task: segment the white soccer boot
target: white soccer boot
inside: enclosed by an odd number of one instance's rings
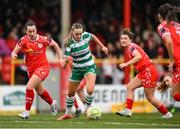
[[[52,116],[56,116],[58,112],[57,111],[57,101],[55,100],[53,100],[53,102],[51,106],[50,105],[50,109]]]
[[[30,118],[30,114],[29,111],[25,111],[23,112],[19,114],[18,113],[18,117],[22,118],[23,119],[29,119]]]
[[[132,115],[132,111],[129,109],[124,109],[123,111],[117,112],[115,113],[118,115],[122,116],[131,117]]]
[[[166,114],[161,117],[161,118],[166,119],[172,118],[174,116],[169,112],[166,113]]]

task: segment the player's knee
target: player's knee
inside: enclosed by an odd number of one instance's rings
[[[75,96],[75,92],[68,92],[68,97],[72,97]]]
[[[180,93],[177,93],[173,94],[173,99],[177,101],[180,101]]]
[[[88,88],[87,91],[88,94],[93,94],[94,90],[93,88]]]

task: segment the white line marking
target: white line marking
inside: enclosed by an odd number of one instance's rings
[[[100,124],[115,125],[138,125],[142,126],[146,125],[157,126],[167,126],[176,127],[180,127],[180,124],[166,124],[152,123],[153,124],[147,123],[128,123],[114,122],[106,122],[96,121]],[[49,121],[27,121],[29,120],[25,121],[26,120],[22,121],[16,121],[14,122],[21,123],[51,123],[51,124],[59,122],[60,123],[65,123],[80,124],[86,124],[86,122],[78,122],[64,121],[53,121],[55,122]]]

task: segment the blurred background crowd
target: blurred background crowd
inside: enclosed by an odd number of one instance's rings
[[[123,0],[71,0],[71,23],[78,22],[82,23],[87,31],[92,33],[96,35],[109,49],[109,53],[108,57],[104,56],[99,47],[92,42],[91,45],[91,49],[96,58],[103,59],[101,66],[98,66],[99,75],[98,73],[97,83],[104,83],[108,84],[117,83],[123,83],[124,74],[123,71],[118,68],[116,64],[109,62],[108,59],[113,59],[122,58],[123,52],[121,46],[119,42],[119,31],[123,29]],[[0,11],[0,84],[8,84],[10,76],[9,74],[11,69],[9,63],[10,58],[10,54],[13,49],[18,41],[24,34],[23,26],[29,18],[36,22],[38,29],[38,33],[44,35],[50,35],[54,40],[58,42],[60,47],[63,39],[61,39],[61,25],[60,0],[33,0],[29,1],[17,0],[1,0]],[[135,33],[134,42],[140,45],[152,59],[157,58],[168,58],[167,52],[165,48],[162,43],[161,39],[156,30],[158,23],[156,17],[156,13],[158,6],[166,2],[176,6],[180,5],[180,1],[176,0],[132,0],[131,11],[132,15],[131,20],[131,31]],[[20,67],[16,67],[16,84],[23,84],[27,82],[27,78],[26,69],[22,66],[18,66]],[[167,68],[162,65],[157,65],[160,76],[167,72]],[[47,49],[48,59],[55,59],[54,51],[50,48]],[[23,54],[19,54],[19,58],[23,59]]]

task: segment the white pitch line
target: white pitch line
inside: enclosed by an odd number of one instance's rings
[[[158,125],[165,126],[169,126],[180,127],[180,124],[162,124],[154,123],[150,124],[146,123],[127,123],[113,122],[102,122],[105,124],[109,124],[118,125],[122,125],[126,124],[131,125],[143,125],[141,126],[148,125],[157,126]]]
[[[138,125],[142,126],[147,125],[156,126],[160,125],[158,126],[167,126],[176,127],[180,127],[180,124],[166,124],[152,123],[153,124],[145,123],[128,123],[114,122],[102,122],[98,121],[99,124],[103,124],[114,125]],[[71,122],[65,121],[61,122],[63,121],[53,121],[55,122],[49,121],[30,121],[26,120],[28,121],[16,121],[14,122],[21,123],[53,123],[51,124],[59,122],[60,123],[66,123],[81,124],[86,124],[86,122],[73,122],[69,121]]]

